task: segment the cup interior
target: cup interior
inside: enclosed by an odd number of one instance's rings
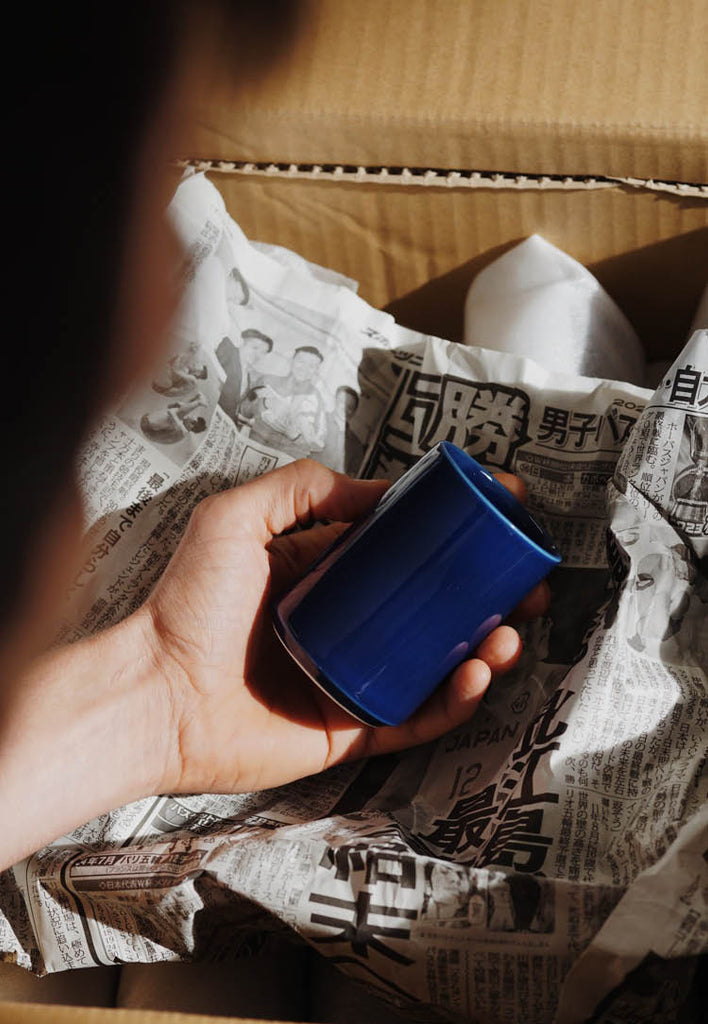
[[[442,442],[441,446],[445,455],[461,476],[485,503],[506,520],[511,527],[522,534],[545,554],[555,560],[560,561],[560,553],[549,534],[530,514],[519,501],[484,468],[465,452],[449,442]]]

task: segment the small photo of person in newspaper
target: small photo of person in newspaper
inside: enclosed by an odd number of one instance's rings
[[[125,397],[117,412],[118,418],[144,441],[148,442],[171,462],[181,467],[192,455],[206,437],[218,397],[219,382],[213,358],[199,342],[182,337],[157,373],[144,385]]]
[[[205,409],[207,404],[204,396],[200,391],[184,402],[172,402],[163,410],[143,414],[140,421],[140,428],[147,439],[159,444],[173,444],[183,440],[190,433],[198,434],[206,431],[207,423],[203,415],[198,415],[199,411]]]
[[[476,927],[484,927],[487,915],[487,900],[484,893],[476,886],[470,872],[463,867],[442,861],[433,860],[425,864],[423,899],[421,910],[421,920],[428,924],[453,929]]]
[[[190,342],[185,351],[171,358],[163,372],[152,381],[152,387],[155,392],[169,398],[180,398],[200,387],[198,381],[208,379],[208,368],[203,359],[203,351],[197,342]]]
[[[622,615],[623,629],[627,644],[639,653],[671,663],[685,661],[708,628],[708,591],[690,550],[671,527],[661,524],[644,524],[640,530],[637,525],[627,525],[616,531],[614,542],[630,563],[626,577],[607,610],[606,626],[612,625],[617,614]],[[631,520],[631,513],[627,511],[624,519]]]
[[[705,535],[708,531],[708,417],[686,414],[678,456],[677,469],[671,492],[671,515],[675,521],[682,524],[689,535]]]
[[[294,349],[288,374],[264,374],[254,385],[241,402],[239,408],[240,414],[250,421],[250,438],[254,441],[285,452],[295,458],[313,456],[324,449],[326,434],[326,421],[324,401],[317,383],[324,356],[319,349],[311,345],[304,345]]]
[[[542,880],[530,874],[513,873],[500,880],[488,894],[487,926],[490,931],[527,932],[548,933],[554,932],[555,918],[552,887],[543,884]]]
[[[649,545],[636,564],[636,573],[631,578],[629,603],[631,623],[627,642],[636,650],[667,660],[688,654],[694,646],[693,630],[695,626],[704,627],[708,608],[708,595],[701,592],[697,571],[684,544],[675,544],[669,548],[657,547],[653,551]]]
[[[326,436],[323,449],[319,452],[313,452],[312,457],[338,471],[352,474],[356,472],[361,463],[364,453],[364,446],[350,425],[359,405],[359,396],[352,386],[342,385],[335,390],[335,407],[326,413]]]
[[[217,346],[215,354],[226,376],[220,392],[218,404],[237,426],[248,425],[248,420],[241,413],[241,404],[260,379],[263,373],[262,361],[273,349],[273,341],[268,335],[254,328],[241,331],[241,343],[239,347],[226,335]]]

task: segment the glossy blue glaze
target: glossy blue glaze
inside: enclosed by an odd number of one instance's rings
[[[371,725],[396,725],[406,720],[441,682],[561,559],[549,535],[487,471],[456,446],[442,441],[395,483],[365,520],[351,528],[316,562],[275,608],[275,625],[278,635],[300,666],[341,705]]]

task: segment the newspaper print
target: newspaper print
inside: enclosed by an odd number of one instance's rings
[[[527,359],[457,345],[405,330],[358,298],[350,283],[279,250],[251,246],[227,215],[217,191],[200,175],[182,183],[171,210],[185,246],[185,293],[167,365],[99,427],[81,462],[88,531],[86,559],[68,600],[61,641],[78,638],[120,619],[140,604],[159,576],[199,499],[305,454],[349,472],[394,479],[440,439],[452,440],[491,467],[517,471],[528,484],[530,506],[558,540],[565,562],[552,578],[550,614],[524,628],[525,654],[510,676],[492,687],[473,720],[425,747],[348,766],[263,794],[154,797],[104,815],[27,859],[2,877],[2,954],[39,973],[99,964],[214,957],[258,929],[287,926],[346,973],[370,986],[414,1020],[535,1021],[665,1020],[691,989],[697,957],[708,951],[706,765],[708,635],[706,629],[708,334],[699,331],[654,394],[630,385],[548,373]]]
[[[626,1019],[666,1021],[674,1019],[699,967],[699,960],[705,952],[708,925],[696,900],[697,889],[705,885],[704,869],[708,823],[708,808],[704,805],[686,825],[662,858],[639,876],[583,955],[576,962],[566,980],[558,1013],[558,1021],[574,1020],[582,1010],[589,1020],[607,1022]],[[636,924],[652,914],[654,924],[650,943]],[[617,984],[620,975],[627,975],[627,984]],[[701,1011],[696,1006],[695,1020]]]

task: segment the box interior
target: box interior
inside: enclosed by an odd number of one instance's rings
[[[249,237],[282,245],[360,281],[361,296],[408,326],[455,340],[461,339],[464,296],[474,274],[517,242],[536,231],[589,267],[634,324],[650,359],[673,356],[681,346],[708,274],[708,103],[703,40],[708,38],[708,5],[702,0],[651,3],[646,0],[475,0],[360,0],[351,6],[336,0],[309,0],[288,58],[245,91],[233,73],[215,73],[206,97],[198,105],[199,127],[186,158],[207,167],[229,210]],[[0,1024],[121,1024],[172,1024],[216,1020],[199,1016],[0,1002]],[[345,179],[335,168],[362,169],[355,181]],[[323,165],[321,176],[300,166]],[[402,167],[422,172],[406,177]]]
[[[464,296],[476,272],[534,231],[588,266],[630,319],[643,342],[649,359],[672,357],[681,347],[708,276],[708,201],[699,197],[683,197],[627,186],[602,188],[486,187],[467,188],[388,184],[376,178],[350,182],[215,171],[209,175],[224,197],[228,210],[250,238],[285,245],[311,260],[333,268],[360,281],[360,294],[373,305],[387,309],[404,325],[453,340],[462,340]]]

